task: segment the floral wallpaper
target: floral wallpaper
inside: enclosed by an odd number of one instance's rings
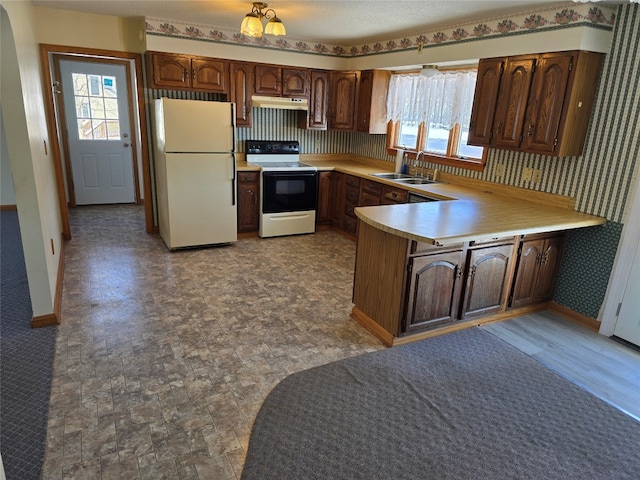
[[[615,8],[604,5],[595,5],[591,3],[581,3],[576,5],[556,7],[531,13],[518,14],[507,18],[500,18],[455,26],[442,30],[429,31],[413,36],[408,36],[358,45],[346,46],[309,42],[288,38],[264,36],[260,38],[249,37],[237,32],[206,25],[186,24],[169,20],[146,18],[146,34],[151,35],[185,38],[209,42],[248,46],[329,56],[355,57],[402,51],[418,48],[427,48],[460,42],[522,34],[535,30],[542,31],[586,26],[612,30],[615,19]]]

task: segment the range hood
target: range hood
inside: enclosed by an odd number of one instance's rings
[[[288,109],[291,110],[308,110],[308,100],[301,98],[289,98],[265,96],[254,96],[252,98],[252,106],[262,108]]]

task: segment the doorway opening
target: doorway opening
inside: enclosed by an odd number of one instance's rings
[[[146,233],[158,233],[153,218],[153,208],[144,95],[143,64],[141,54],[41,44],[41,59],[45,81],[52,87],[45,90],[47,122],[50,128],[51,148],[55,166],[58,196],[64,239],[70,239],[72,235],[68,207],[92,204],[130,203],[144,204]]]

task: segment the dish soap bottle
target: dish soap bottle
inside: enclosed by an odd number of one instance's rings
[[[408,174],[408,155],[406,151],[404,154],[403,160],[401,173],[404,174]]]

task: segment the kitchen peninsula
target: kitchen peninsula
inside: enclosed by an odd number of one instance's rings
[[[544,308],[552,296],[566,230],[605,224],[605,219],[539,203],[447,185],[434,185],[431,190],[448,191],[453,199],[458,189],[459,199],[447,201],[357,208],[355,212],[360,221],[357,244],[352,316],[389,346],[396,345],[438,334],[509,317]]]

